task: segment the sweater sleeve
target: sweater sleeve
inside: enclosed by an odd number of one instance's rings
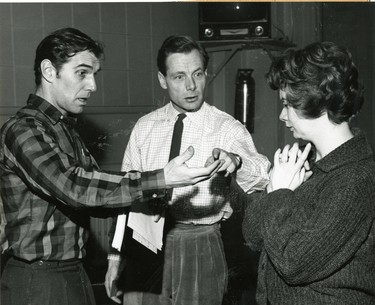
[[[299,196],[297,192],[285,189],[281,189],[273,192],[261,199],[258,205],[265,207],[263,218],[260,225],[261,234],[266,252],[275,267],[286,282],[292,285],[301,285],[322,279],[328,276],[339,269],[350,260],[368,236],[373,217],[373,209],[371,209],[373,197],[373,186],[370,179],[359,175],[355,169],[351,172],[336,172],[330,183],[322,183],[319,190],[311,193],[305,192],[303,196]],[[299,188],[309,188],[309,180]],[[314,198],[308,196],[315,194]]]
[[[242,230],[244,238],[248,246],[254,251],[260,251],[263,245],[263,241],[261,233],[261,225],[263,221],[264,215],[264,208],[262,204],[261,198],[266,195],[266,191],[261,192],[259,191],[248,194],[244,193],[238,186],[237,188],[237,192],[241,201],[244,207],[244,217],[242,226]]]

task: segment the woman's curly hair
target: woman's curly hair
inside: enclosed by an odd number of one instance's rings
[[[289,49],[280,56],[275,58],[266,76],[267,81],[271,88],[275,90],[285,90],[287,103],[299,111],[304,118],[317,118],[326,112],[330,120],[337,124],[347,121],[359,112],[363,103],[363,87],[358,78],[358,70],[353,62],[351,53],[345,48],[339,46],[331,42],[317,42],[309,45],[302,49],[297,50]]]

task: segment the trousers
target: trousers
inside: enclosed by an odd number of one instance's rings
[[[15,258],[10,258],[4,268],[1,280],[1,305],[96,305],[95,300],[90,281],[86,273],[80,260],[66,261],[45,261],[41,260],[30,263],[19,260]]]
[[[153,292],[125,289],[124,300],[123,305],[217,305],[222,303],[223,297],[227,286],[228,272],[220,230],[220,224],[211,225],[197,226],[191,225],[177,224],[167,235],[165,246],[164,261],[162,266],[162,270],[157,271],[154,276],[155,280],[161,281],[161,292],[157,294]],[[136,262],[134,258],[127,262],[135,272],[134,267],[138,265],[145,265],[145,262]],[[132,274],[128,274],[129,281]],[[125,272],[128,272],[125,266]]]

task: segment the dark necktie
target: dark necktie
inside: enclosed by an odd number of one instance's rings
[[[180,154],[181,141],[183,129],[183,120],[186,116],[186,114],[184,113],[180,113],[176,122],[175,123],[172,138],[171,146],[170,150],[169,161],[174,158]]]
[[[150,255],[150,251],[146,251],[142,248],[143,251],[139,253],[138,257],[143,253],[148,254],[147,259],[144,260],[150,264],[148,269],[144,269],[144,265],[140,266],[144,271],[142,272],[142,276],[145,276],[145,281],[155,288],[161,288],[161,281],[157,280],[151,283],[149,279],[154,278],[155,280],[155,272],[162,272],[163,268],[164,256],[164,246],[162,251],[158,251],[157,255]],[[169,161],[179,155],[180,151],[182,134],[183,130],[183,120],[187,115],[183,113],[180,113],[176,122],[175,123],[172,138],[170,150]],[[168,232],[172,229],[174,225],[174,221],[173,217],[169,212],[167,208],[169,199],[171,200],[173,189],[167,189],[164,200],[164,206],[159,205],[158,208],[162,208],[165,213],[160,209],[157,213],[164,214],[165,222],[163,232],[163,244],[167,243],[166,242],[166,237]],[[160,203],[160,199],[156,199],[157,202]]]
[[[170,150],[169,161],[174,158],[178,156],[180,154],[181,142],[183,130],[183,120],[186,116],[186,114],[184,113],[180,113],[176,122],[175,123],[172,138]],[[168,189],[167,192],[165,199],[168,201],[172,198],[173,189]]]

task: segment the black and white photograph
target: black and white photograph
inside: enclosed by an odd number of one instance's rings
[[[370,2],[194,1],[26,2],[0,2],[0,305],[375,305],[375,4]]]

